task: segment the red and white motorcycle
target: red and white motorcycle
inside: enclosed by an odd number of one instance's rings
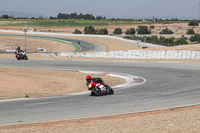
[[[92,91],[91,92],[91,95],[101,96],[105,95],[109,95],[114,94],[114,91],[110,86],[106,85],[102,84],[104,83],[99,83],[95,82],[92,80],[88,85],[88,90]]]
[[[26,54],[26,52],[22,51],[21,50],[18,54],[17,50],[15,53],[17,61],[18,60],[28,60],[28,58]]]

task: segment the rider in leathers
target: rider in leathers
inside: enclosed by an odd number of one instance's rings
[[[16,56],[20,54],[21,52],[25,52],[19,48],[21,47],[17,47],[16,51],[15,52]]]
[[[86,85],[88,86],[93,79],[93,82],[96,82],[102,84],[106,87],[108,85],[105,83],[104,82],[101,78],[95,77],[97,78],[93,78],[89,75],[87,76],[86,77]],[[93,92],[91,92],[91,95],[93,95]],[[92,88],[88,89],[91,90],[91,89]]]

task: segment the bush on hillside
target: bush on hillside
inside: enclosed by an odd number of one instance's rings
[[[119,35],[123,33],[121,28],[116,28],[113,33],[115,35]]]
[[[137,33],[140,34],[151,34],[151,32],[148,28],[147,26],[138,26]]]
[[[98,29],[97,34],[102,35],[108,35],[108,30],[105,28],[99,30]]]
[[[76,29],[75,30],[73,33],[74,34],[82,34],[82,32],[80,30]]]
[[[186,34],[190,35],[194,35],[195,33],[196,32],[192,29],[188,29],[186,33]]]
[[[189,26],[199,26],[199,22],[195,21],[190,21],[188,25]]]
[[[150,26],[151,29],[155,29],[155,26],[153,25]]]
[[[173,38],[175,37],[168,38],[162,37],[162,36],[158,38],[157,36],[151,36],[147,37],[143,36],[145,37],[135,36],[136,35],[132,36],[126,36],[123,38],[134,40],[139,40],[143,42],[151,43],[156,44],[167,46],[174,46],[179,45],[188,44],[187,39],[187,38],[183,36],[180,38]]]
[[[125,31],[126,35],[134,35],[136,32],[135,28],[129,28],[131,29],[127,29],[126,33]]]
[[[175,33],[167,28],[163,29],[160,33],[161,34],[171,34]]]
[[[84,34],[97,34],[97,30],[92,26],[86,26],[84,29]]]
[[[196,42],[200,43],[200,34],[196,34],[190,38],[191,43],[192,42]]]

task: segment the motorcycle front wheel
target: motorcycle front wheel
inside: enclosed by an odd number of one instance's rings
[[[15,58],[18,60],[20,60],[20,57],[18,56]]]
[[[28,60],[28,57],[26,56],[23,57],[25,58],[23,59]]]

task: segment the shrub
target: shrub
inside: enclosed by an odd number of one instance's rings
[[[80,30],[76,29],[75,30],[73,33],[74,34],[82,34],[82,32]]]
[[[84,34],[97,34],[97,30],[94,30],[96,29],[92,26],[86,26],[84,29]]]
[[[2,19],[8,19],[10,17],[7,15],[2,15]]]
[[[108,30],[105,28],[98,30],[97,34],[102,35],[108,35]]]
[[[113,33],[113,34],[118,35],[122,34],[123,33],[121,28],[116,28]]]
[[[199,26],[199,23],[196,21],[191,21],[191,23],[190,21],[188,25],[191,26]]]
[[[126,33],[125,31],[126,35],[134,35],[136,32],[135,28],[129,28],[131,29],[127,29]]]
[[[192,42],[196,42],[200,43],[200,34],[196,34],[190,38],[191,43]]]
[[[151,32],[148,28],[147,26],[139,26],[137,30],[137,33],[140,34],[151,34]]]
[[[188,44],[187,39],[187,38],[183,36],[180,38],[176,38],[172,37],[170,38],[166,38],[161,36],[158,38],[157,36],[141,37],[137,36],[133,35],[135,36],[125,36],[124,38],[128,39],[137,40],[142,40],[140,41],[149,43],[158,44],[166,46],[173,46],[177,45]]]
[[[188,29],[186,33],[186,34],[191,35],[195,34],[194,30],[192,29]]]
[[[29,94],[28,96],[26,93],[25,98],[29,98]]]
[[[151,25],[150,27],[151,29],[155,29],[155,26]]]
[[[160,33],[161,34],[171,34],[175,33],[167,28],[163,29]]]

